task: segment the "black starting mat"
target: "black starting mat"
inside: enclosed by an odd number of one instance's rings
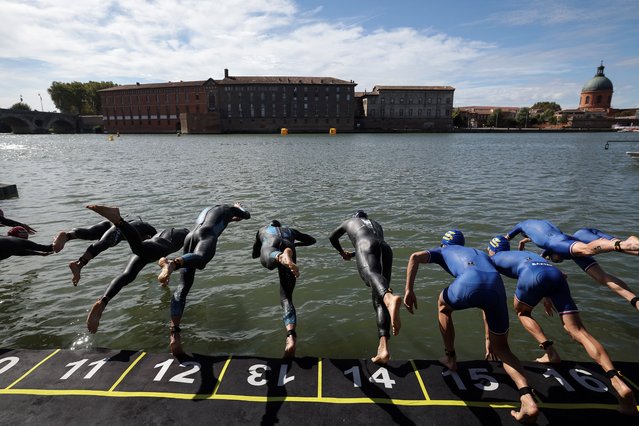
[[[517,424],[509,412],[519,406],[518,393],[500,363],[483,361],[460,362],[458,372],[451,372],[435,361],[420,360],[392,361],[386,367],[373,364],[369,360],[298,358],[291,361],[254,357],[217,357],[195,354],[178,359],[170,355],[120,350],[22,350],[0,349],[0,424],[72,425],[77,424],[297,424],[335,424],[475,425]],[[596,364],[565,361],[555,366],[527,362],[523,363],[541,409],[538,424],[595,424],[608,425],[639,424],[639,417],[631,419],[616,412],[617,402],[608,379]],[[639,400],[639,363],[615,363]]]

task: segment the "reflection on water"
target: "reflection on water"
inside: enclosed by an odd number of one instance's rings
[[[273,218],[318,238],[318,244],[297,250],[301,273],[293,298],[298,312],[299,356],[366,357],[376,351],[377,337],[369,291],[359,279],[354,262],[344,262],[329,244],[327,235],[356,209],[362,208],[382,224],[394,254],[392,286],[401,294],[404,285],[407,257],[414,251],[434,247],[447,229],[458,228],[465,232],[468,247],[484,248],[488,240],[526,218],[548,218],[568,233],[589,225],[622,236],[638,232],[636,189],[639,185],[639,164],[628,158],[622,145],[603,148],[611,133],[561,134],[334,135],[241,135],[193,136],[125,135],[110,142],[105,135],[0,135],[0,183],[16,184],[21,198],[0,201],[4,213],[39,230],[34,240],[48,244],[58,231],[97,223],[101,218],[83,207],[93,202],[119,206],[129,217],[140,217],[157,227],[191,227],[203,207],[240,200],[253,213],[250,220],[230,224],[221,237],[215,259],[197,275],[182,322],[186,349],[207,354],[252,354],[280,357],[284,342],[276,272],[265,270],[250,254],[255,231]],[[97,335],[88,335],[84,322],[89,309],[113,278],[123,270],[131,254],[125,243],[102,253],[83,269],[80,284],[73,288],[68,263],[82,254],[90,242],[74,240],[60,253],[49,257],[13,257],[3,261],[0,282],[1,347],[48,348],[107,347],[164,351],[168,348],[168,321],[171,290],[157,285],[158,266],[150,265],[106,307]],[[591,332],[603,342],[615,360],[632,360],[637,348],[637,311],[592,280],[568,261],[560,266],[568,274],[573,295]],[[437,358],[443,351],[436,318],[436,296],[452,279],[438,266],[421,266],[416,286],[419,308],[413,317],[404,310],[401,334],[391,340],[394,358]],[[455,312],[458,352],[463,359],[484,357],[480,311]],[[534,312],[564,358],[586,360],[586,354],[565,335],[557,318],[546,318],[539,308]],[[638,290],[639,259],[617,254],[599,255],[602,266]],[[516,353],[529,360],[539,354],[534,341],[523,330],[511,309],[511,342]],[[505,279],[508,295],[513,296],[515,282]]]

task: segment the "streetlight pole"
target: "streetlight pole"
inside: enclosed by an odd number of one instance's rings
[[[39,99],[40,97],[41,107],[41,112],[44,112],[43,108],[43,104],[41,95],[42,94],[38,93]]]

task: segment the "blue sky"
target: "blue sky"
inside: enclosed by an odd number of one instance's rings
[[[53,81],[111,81],[121,84],[217,79],[222,79],[226,67],[232,75],[329,76],[357,82],[356,91],[370,90],[376,85],[449,85],[455,87],[455,107],[472,105],[529,106],[538,101],[555,101],[565,108],[577,108],[581,88],[593,75],[603,59],[606,75],[614,83],[613,108],[639,107],[639,4],[638,0],[475,1],[319,0],[0,0],[0,108],[6,108],[22,99],[33,108],[45,110],[55,109],[46,91]]]

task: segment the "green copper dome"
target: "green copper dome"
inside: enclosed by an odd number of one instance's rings
[[[586,92],[606,90],[613,90],[613,85],[611,81],[605,76],[603,62],[597,69],[597,74],[582,87],[582,92]]]

